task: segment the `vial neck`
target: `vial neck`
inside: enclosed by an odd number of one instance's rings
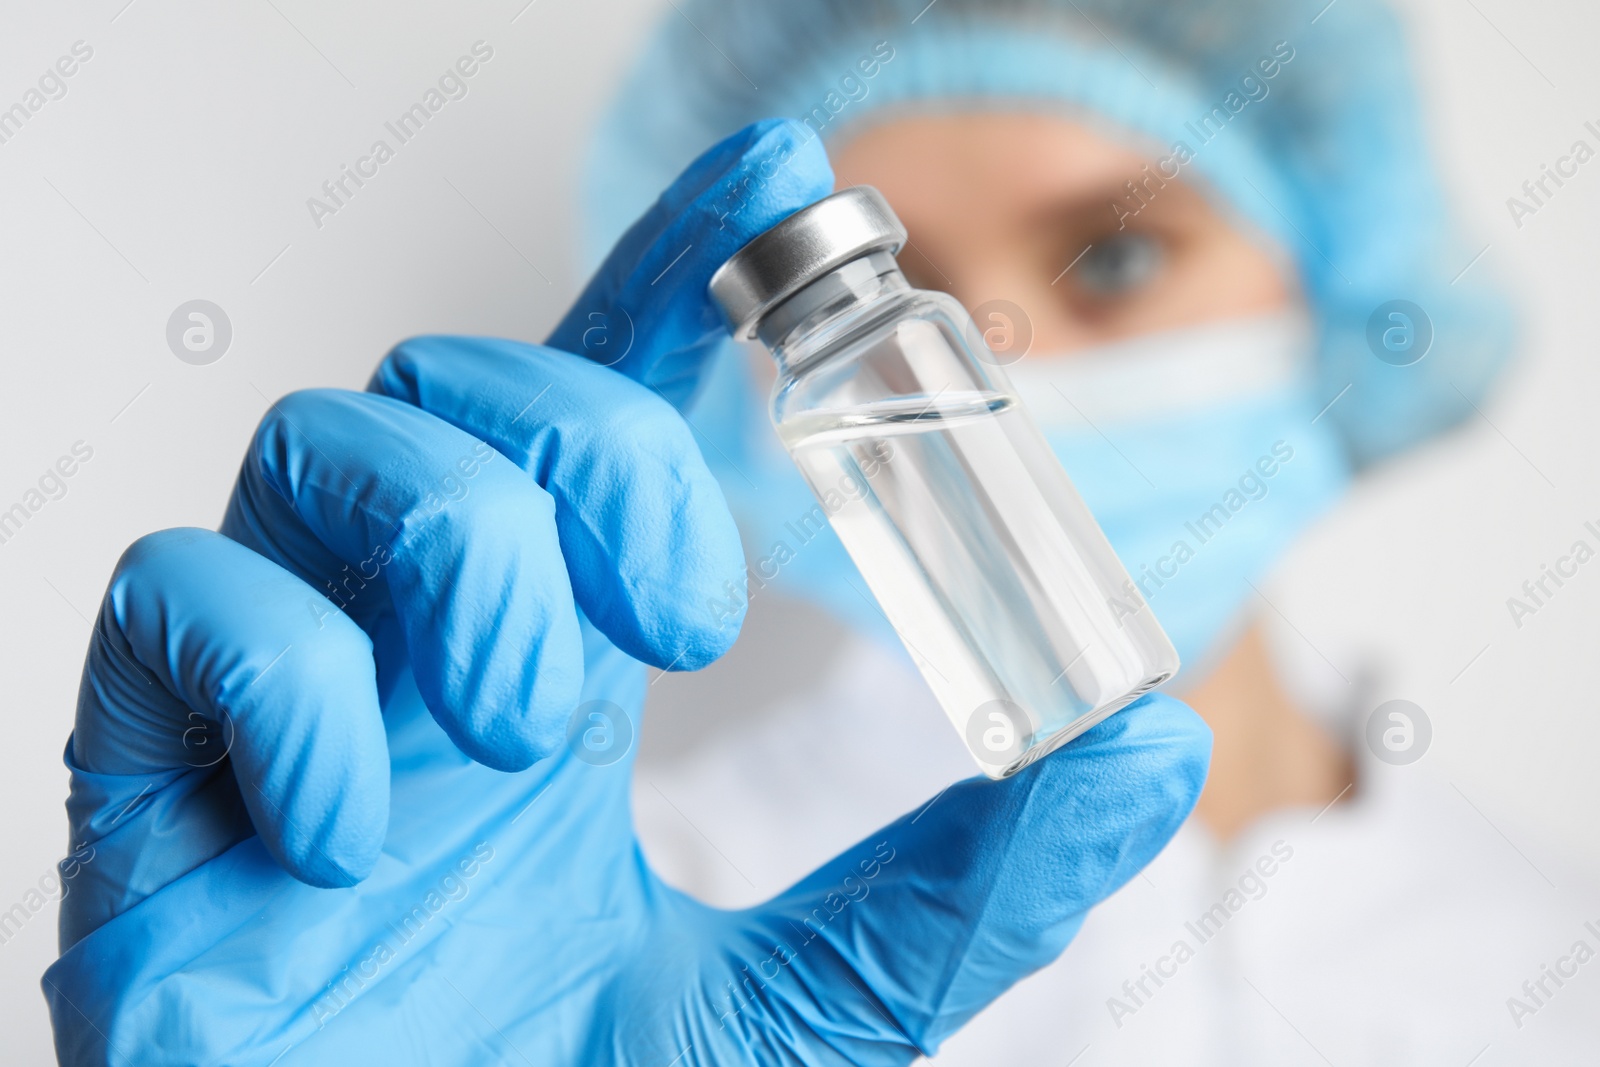
[[[829,321],[886,293],[911,288],[891,253],[876,252],[845,264],[811,282],[764,316],[757,330],[758,337],[771,351],[781,370],[792,371],[799,360],[795,343]]]

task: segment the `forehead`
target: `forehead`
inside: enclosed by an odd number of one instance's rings
[[[880,187],[899,210],[911,212],[962,202],[966,213],[983,213],[1003,200],[1011,206],[1102,196],[1135,175],[1154,156],[1104,129],[1065,115],[974,108],[934,114],[907,114],[884,118],[848,131],[829,150],[841,185],[867,183]]]

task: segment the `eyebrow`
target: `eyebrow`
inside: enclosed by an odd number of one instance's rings
[[[1194,202],[1195,190],[1182,176],[1166,178],[1152,171],[1147,177],[1142,170],[1130,173],[1119,179],[1108,179],[1100,184],[1070,191],[1047,202],[1031,213],[1032,224],[1057,227],[1075,223],[1089,217],[1114,224],[1125,218],[1141,214],[1143,209],[1166,198],[1169,204],[1188,206]]]

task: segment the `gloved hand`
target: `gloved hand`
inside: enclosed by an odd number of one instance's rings
[[[744,581],[738,533],[679,413],[721,328],[704,290],[711,271],[754,234],[832,187],[823,152],[790,123],[763,123],[735,135],[698,160],[624,240],[545,347],[483,339],[423,338],[400,345],[381,365],[367,394],[319,390],[288,396],[266,415],[249,450],[221,533],[175,529],[141,539],[116,567],[91,644],[68,758],[74,867],[62,914],[62,955],[43,979],[64,1064],[475,1064],[906,1063],[944,1038],[1007,987],[1060,953],[1088,908],[1133,875],[1162,847],[1193,805],[1206,770],[1210,736],[1194,714],[1170,698],[1150,697],[1011,779],[962,781],[761,907],[734,913],[708,908],[661,884],[644,863],[629,820],[630,759],[596,758],[625,749],[645,694],[644,667],[696,669],[726,650],[737,627],[722,624],[727,581]]]

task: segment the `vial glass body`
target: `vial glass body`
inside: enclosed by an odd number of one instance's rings
[[[1147,606],[1130,598],[1127,573],[961,305],[946,294],[912,290],[885,256],[870,266],[861,260],[795,298],[804,317],[761,330],[780,366],[770,408],[775,426],[884,613],[986,775],[1005,778],[1173,676],[1179,657]]]

